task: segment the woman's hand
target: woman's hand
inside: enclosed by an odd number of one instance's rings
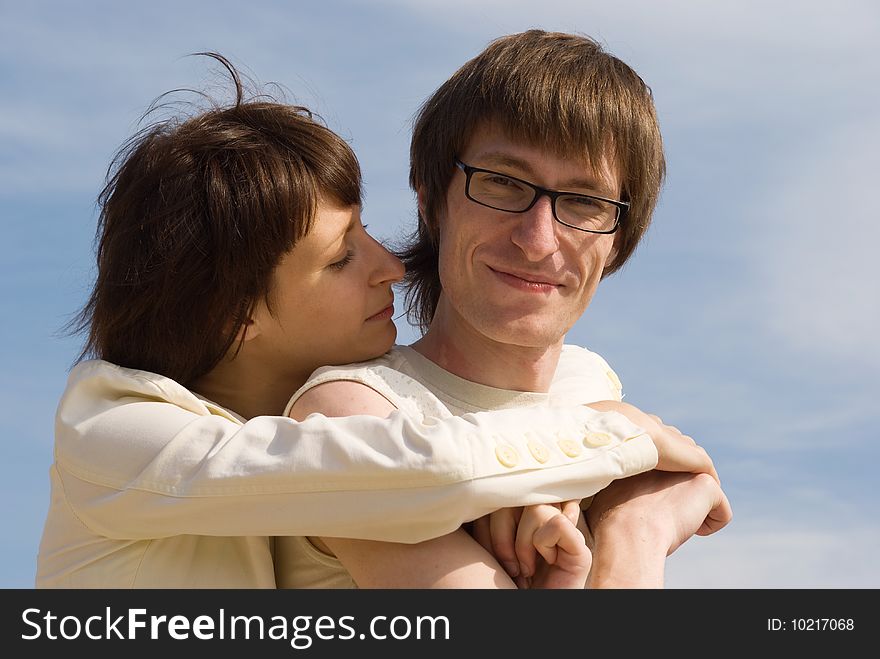
[[[656,469],[662,471],[678,472],[707,473],[720,483],[719,477],[712,461],[707,452],[689,436],[685,435],[676,427],[664,424],[661,418],[655,415],[646,413],[631,404],[615,401],[598,401],[587,406],[600,412],[618,412],[646,431],[652,439],[658,452],[658,462]]]
[[[578,524],[582,522],[578,501],[571,501],[564,504],[542,504],[518,508],[503,509],[474,521],[471,530],[474,538],[498,559],[519,588],[585,588],[593,559]]]

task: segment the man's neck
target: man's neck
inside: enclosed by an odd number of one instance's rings
[[[493,340],[477,331],[458,317],[450,318],[453,314],[438,313],[425,335],[410,346],[418,352],[446,370],[460,377],[476,383],[498,388],[518,391],[545,392],[549,391],[558,363],[563,341],[550,346],[537,347],[516,345]]]

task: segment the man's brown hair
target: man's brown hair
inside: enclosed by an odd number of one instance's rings
[[[628,65],[603,50],[596,41],[581,35],[531,30],[493,40],[483,52],[466,63],[424,102],[415,119],[410,154],[410,186],[422,196],[418,228],[398,252],[406,265],[407,306],[410,319],[426,330],[433,317],[441,291],[438,268],[440,219],[445,211],[446,195],[455,170],[454,161],[480,126],[494,121],[513,138],[544,148],[562,157],[597,163],[606,154],[621,174],[621,199],[632,205],[615,238],[616,252],[602,276],[615,272],[628,260],[648,226],[666,173],[662,141],[650,89]]]
[[[259,300],[271,305],[271,277],[282,256],[310,231],[319,200],[325,199],[345,205],[361,204],[361,174],[358,161],[348,144],[302,107],[287,105],[258,94],[246,100],[240,75],[229,61],[215,53],[199,53],[216,59],[226,68],[234,83],[235,103],[225,106],[215,105],[190,117],[168,119],[154,124],[135,135],[121,148],[108,171],[108,182],[99,197],[100,214],[97,231],[97,277],[89,299],[70,326],[88,334],[81,358],[92,356],[124,366],[163,374],[186,385],[210,370],[228,353]]]

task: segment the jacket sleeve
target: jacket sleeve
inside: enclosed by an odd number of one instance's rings
[[[656,466],[657,450],[645,432],[617,413],[600,413],[582,406],[536,408],[478,413],[444,419],[416,419],[398,412],[385,419],[369,416],[330,418],[315,414],[300,423],[286,417],[259,417],[243,422],[203,404],[190,394],[189,398],[162,389],[166,384],[134,379],[120,370],[84,367],[74,374],[56,415],[55,466],[67,501],[80,520],[95,532],[110,538],[144,539],[186,534],[215,535],[294,535],[337,536],[410,543],[445,535],[464,522],[503,507],[588,497],[615,479],[648,470]]]

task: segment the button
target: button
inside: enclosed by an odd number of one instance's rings
[[[495,450],[496,456],[499,462],[506,467],[513,467],[517,465],[519,461],[519,455],[515,448],[508,444],[497,445]]]
[[[527,442],[527,446],[529,451],[535,460],[542,464],[547,462],[550,456],[549,448],[541,442],[531,437]]]
[[[606,433],[589,431],[591,432],[587,432],[583,440],[584,445],[590,447],[595,447],[604,446],[610,444],[613,440],[612,436]]]
[[[557,442],[559,447],[566,456],[573,457],[580,455],[582,448],[579,442],[566,438],[565,439],[561,439]]]

